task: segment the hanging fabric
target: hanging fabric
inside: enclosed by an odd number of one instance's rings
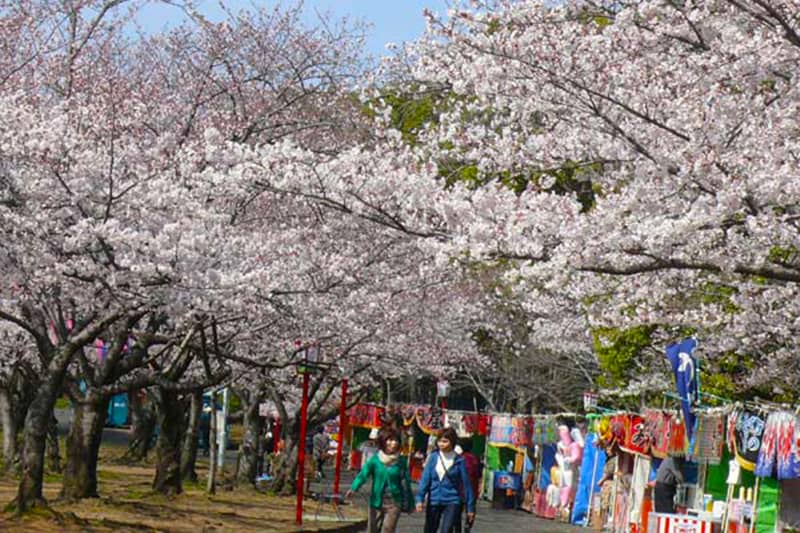
[[[685,455],[687,443],[686,436],[686,430],[684,420],[681,416],[676,413],[669,418],[669,445],[668,454],[672,456],[680,456]]]
[[[747,470],[753,472],[755,468],[762,442],[763,435],[766,423],[766,414],[759,409],[741,408],[735,416],[735,424],[733,428],[733,448],[737,460],[742,467]]]
[[[780,412],[772,412],[767,416],[761,439],[761,445],[757,457],[756,466],[754,472],[757,477],[771,477],[775,469],[777,450],[779,425],[781,414]]]
[[[692,461],[717,465],[721,462],[725,441],[725,418],[723,413],[703,412],[697,412],[697,427],[692,454]]]
[[[350,409],[349,414],[349,424],[354,427],[373,428],[379,429],[382,426],[381,421],[384,415],[385,407],[371,404],[357,404]]]
[[[670,421],[671,415],[661,410],[653,409],[646,409],[643,413],[646,429],[651,443],[650,448],[651,454],[655,457],[662,459],[669,455],[669,449]]]
[[[644,418],[637,414],[628,414],[623,417],[625,435],[623,440],[620,445],[623,450],[629,453],[640,455],[644,455],[648,454],[650,446],[650,440],[646,430]]]
[[[782,480],[789,479],[800,478],[800,455],[798,455],[798,450],[800,442],[800,432],[798,432],[798,417],[794,413],[785,411],[780,413],[778,422],[777,435],[776,463],[777,477]]]
[[[533,444],[534,421],[532,417],[524,416],[498,415],[492,415],[491,422],[491,427],[489,437],[489,443],[495,446],[502,447],[509,447],[523,452]]]

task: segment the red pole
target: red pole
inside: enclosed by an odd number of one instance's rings
[[[296,525],[302,526],[303,506],[304,481],[305,475],[304,469],[305,457],[305,445],[307,429],[307,419],[308,397],[309,382],[310,376],[306,367],[303,377],[303,389],[300,420],[300,433],[298,445],[298,463],[297,486],[296,491],[297,495],[296,508]]]
[[[334,497],[339,497],[339,488],[344,435],[345,426],[346,406],[348,379],[344,378],[342,381],[342,386],[339,425],[339,430],[335,468],[334,488],[333,491]]]

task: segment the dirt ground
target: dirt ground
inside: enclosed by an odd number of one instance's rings
[[[296,531],[294,497],[282,497],[264,494],[253,489],[238,488],[234,490],[220,488],[215,496],[210,496],[204,491],[206,474],[202,463],[198,472],[201,482],[197,484],[184,484],[184,494],[171,498],[152,493],[151,487],[154,471],[152,467],[115,465],[106,459],[99,468],[99,499],[89,499],[70,504],[56,500],[61,486],[60,477],[50,475],[46,478],[45,496],[54,512],[38,511],[19,519],[8,513],[0,513],[0,531],[49,532],[64,531],[99,532],[153,531],[198,533],[203,532]],[[303,531],[334,531],[359,530],[354,524],[365,519],[363,512],[352,507],[343,507],[343,513],[348,522],[334,521],[335,513],[330,504],[320,506],[314,501],[307,501],[305,507]],[[10,476],[0,479],[0,505],[13,501],[17,487],[17,480]],[[315,522],[316,512],[321,518]]]

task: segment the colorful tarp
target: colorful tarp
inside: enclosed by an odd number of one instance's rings
[[[597,483],[602,476],[606,460],[606,455],[604,451],[596,445],[598,438],[597,434],[591,433],[586,436],[586,444],[584,448],[584,453],[580,471],[579,482],[574,502],[571,521],[575,524],[584,524],[587,519],[587,515],[589,508],[589,504],[591,497],[590,492],[596,493],[600,493],[600,487]],[[594,489],[590,488],[594,479]]]
[[[697,427],[691,455],[693,461],[711,464],[719,464],[722,457],[725,441],[725,418],[723,413],[697,413]]]
[[[728,419],[728,447],[733,450],[737,461],[746,470],[754,472],[762,442],[763,435],[766,424],[766,413],[761,410],[749,409],[735,409]]]
[[[349,424],[354,427],[371,428],[382,428],[382,419],[385,412],[385,408],[381,406],[370,404],[358,404],[350,408],[349,415]]]
[[[650,439],[646,430],[645,421],[642,416],[635,414],[623,415],[624,437],[623,441],[620,443],[620,447],[626,452],[638,455],[645,455],[649,453],[650,443]]]
[[[533,443],[540,445],[550,444],[555,442],[558,440],[557,427],[557,421],[555,417],[551,416],[534,416],[533,439]]]
[[[783,412],[778,425],[777,460],[776,466],[778,479],[795,479],[800,478],[800,424],[797,416],[793,413],[787,412]]]
[[[417,424],[423,432],[430,435],[436,433],[444,427],[443,420],[444,416],[442,410],[438,407],[421,406],[417,408],[416,415],[416,420]]]
[[[669,433],[669,420],[668,415],[659,410],[653,409],[647,409],[643,411],[643,416],[646,430],[649,436],[651,444],[650,447],[651,454],[655,457],[663,459],[668,455]]]
[[[501,447],[510,447],[522,451],[531,446],[533,442],[534,421],[532,417],[524,416],[498,415],[492,415],[491,420],[491,427],[489,435],[489,443],[494,446]]]
[[[451,410],[445,410],[444,414],[445,420],[444,425],[455,429],[459,437],[467,437],[475,435],[480,435],[484,436],[488,434],[489,416],[477,413]]]

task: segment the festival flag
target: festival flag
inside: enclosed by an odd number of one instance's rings
[[[686,435],[687,440],[691,442],[694,427],[695,417],[692,411],[692,405],[698,401],[699,392],[697,371],[696,373],[697,361],[693,354],[697,344],[696,340],[690,338],[678,343],[669,344],[666,349],[666,355],[670,362],[675,376],[677,391],[681,401],[681,408],[684,416]]]

